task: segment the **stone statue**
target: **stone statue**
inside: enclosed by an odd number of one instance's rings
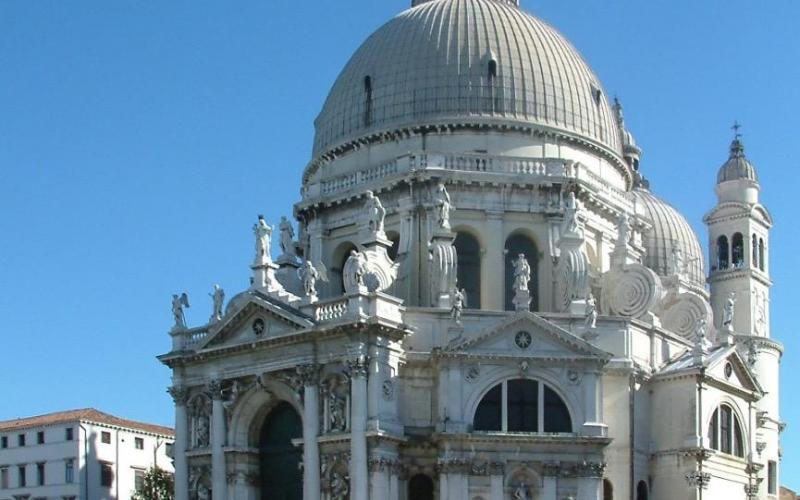
[[[213,305],[212,309],[211,322],[220,321],[223,315],[223,307],[225,294],[223,289],[217,284],[215,284],[213,292],[208,295],[212,298]]]
[[[515,292],[529,292],[529,284],[531,277],[531,268],[524,254],[520,253],[513,264],[514,270],[514,280],[513,285]]]
[[[230,386],[229,390],[227,392],[227,398],[223,401],[223,405],[229,412],[235,405],[242,392],[242,383],[238,380],[234,380]]]
[[[264,219],[263,215],[258,215],[258,222],[253,227],[253,231],[256,241],[256,247],[255,264],[265,264],[271,261],[270,251],[272,231],[272,227],[268,225]]]
[[[673,244],[671,251],[671,259],[672,273],[680,275],[685,274],[686,267],[686,263],[683,254],[683,252],[679,246]]]
[[[386,211],[379,199],[372,191],[366,191],[366,202],[364,208],[367,215],[368,227],[371,234],[378,235],[382,235],[384,232],[384,223]]]
[[[465,306],[466,300],[466,291],[463,289],[459,289],[457,288],[453,290],[452,295],[451,317],[456,323],[460,324],[461,320],[462,312]]]
[[[617,246],[620,247],[626,248],[631,238],[631,225],[628,216],[626,212],[622,212],[619,217],[617,227],[618,231]]]
[[[579,231],[578,217],[579,205],[578,201],[574,192],[570,191],[565,202],[565,212],[563,230],[564,233],[575,233]]]
[[[585,321],[584,326],[588,329],[595,329],[598,315],[596,300],[593,294],[590,292],[586,300],[585,317]]]
[[[449,219],[452,208],[451,199],[443,183],[438,183],[434,196],[434,205],[436,209],[438,226],[443,229],[450,229],[450,224]]]
[[[529,500],[529,494],[527,485],[521,481],[519,485],[514,492],[514,500]]]
[[[336,388],[334,387],[329,390],[329,410],[330,430],[335,431],[346,431],[345,407],[346,403],[345,399],[336,392]]]
[[[295,235],[293,227],[290,221],[283,215],[279,226],[280,234],[280,244],[282,255],[293,257],[296,256],[296,249],[294,239]]]
[[[172,300],[172,311],[175,324],[173,329],[185,329],[187,328],[184,311],[184,307],[190,307],[187,293],[183,293],[179,296],[173,293]]]
[[[303,264],[303,266],[298,269],[298,276],[301,280],[303,284],[305,294],[310,299],[316,299],[317,295],[316,282],[321,277],[319,272],[308,259]]]
[[[195,425],[196,447],[200,448],[209,446],[209,420],[207,415],[201,414],[196,416]]]
[[[367,262],[365,254],[354,249],[350,252],[350,256],[345,263],[343,271],[345,284],[349,284],[351,289],[347,292],[366,291],[365,277],[367,273]]]
[[[728,296],[724,305],[723,312],[723,318],[722,325],[723,329],[729,330],[729,331],[733,329],[733,323],[735,315],[735,306],[737,301],[735,292],[731,292]]]
[[[344,500],[348,497],[349,491],[349,487],[346,476],[336,471],[331,472],[330,486],[331,500]]]
[[[707,350],[710,345],[710,343],[707,337],[707,323],[705,318],[699,318],[695,324],[695,342],[697,348],[704,351]]]

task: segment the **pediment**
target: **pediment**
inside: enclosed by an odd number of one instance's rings
[[[293,308],[257,291],[247,292],[245,297],[239,299],[234,310],[228,311],[219,324],[214,326],[205,342],[197,348],[199,350],[256,341],[279,336],[309,328],[314,324],[310,317]]]
[[[604,360],[610,359],[612,355],[596,347],[579,337],[534,313],[528,312],[519,312],[513,316],[499,322],[473,337],[451,345],[442,351],[448,353],[461,353],[491,355],[516,356],[523,358],[539,357],[556,358],[590,358]]]
[[[704,218],[707,221],[713,219],[741,216],[746,216],[750,214],[751,210],[751,205],[739,202],[724,202],[714,207]]]
[[[734,346],[724,350],[722,355],[710,358],[706,367],[706,374],[711,377],[744,390],[760,393],[763,392],[749,367],[744,361]]]

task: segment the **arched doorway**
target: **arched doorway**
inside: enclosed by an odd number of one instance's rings
[[[408,500],[434,500],[434,484],[431,478],[424,474],[416,474],[409,480],[408,491]]]
[[[302,474],[299,466],[301,459],[301,450],[292,445],[291,440],[302,437],[302,423],[300,417],[290,404],[283,402],[276,406],[267,416],[261,430],[259,444],[260,451],[261,495],[261,500],[303,500],[303,487]]]
[[[637,489],[636,500],[648,500],[649,493],[647,484],[643,480],[638,482]]]

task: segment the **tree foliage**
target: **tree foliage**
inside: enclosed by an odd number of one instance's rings
[[[146,471],[144,475],[143,482],[133,495],[131,500],[174,500],[174,480],[172,474],[155,466]]]

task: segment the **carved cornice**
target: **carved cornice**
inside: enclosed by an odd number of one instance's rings
[[[405,468],[403,464],[400,460],[379,456],[373,456],[368,459],[368,470],[371,472],[389,472],[396,475],[402,474]]]
[[[451,458],[447,459],[439,458],[434,468],[435,472],[439,474],[468,474],[471,472],[473,464],[471,460],[462,458]]]

